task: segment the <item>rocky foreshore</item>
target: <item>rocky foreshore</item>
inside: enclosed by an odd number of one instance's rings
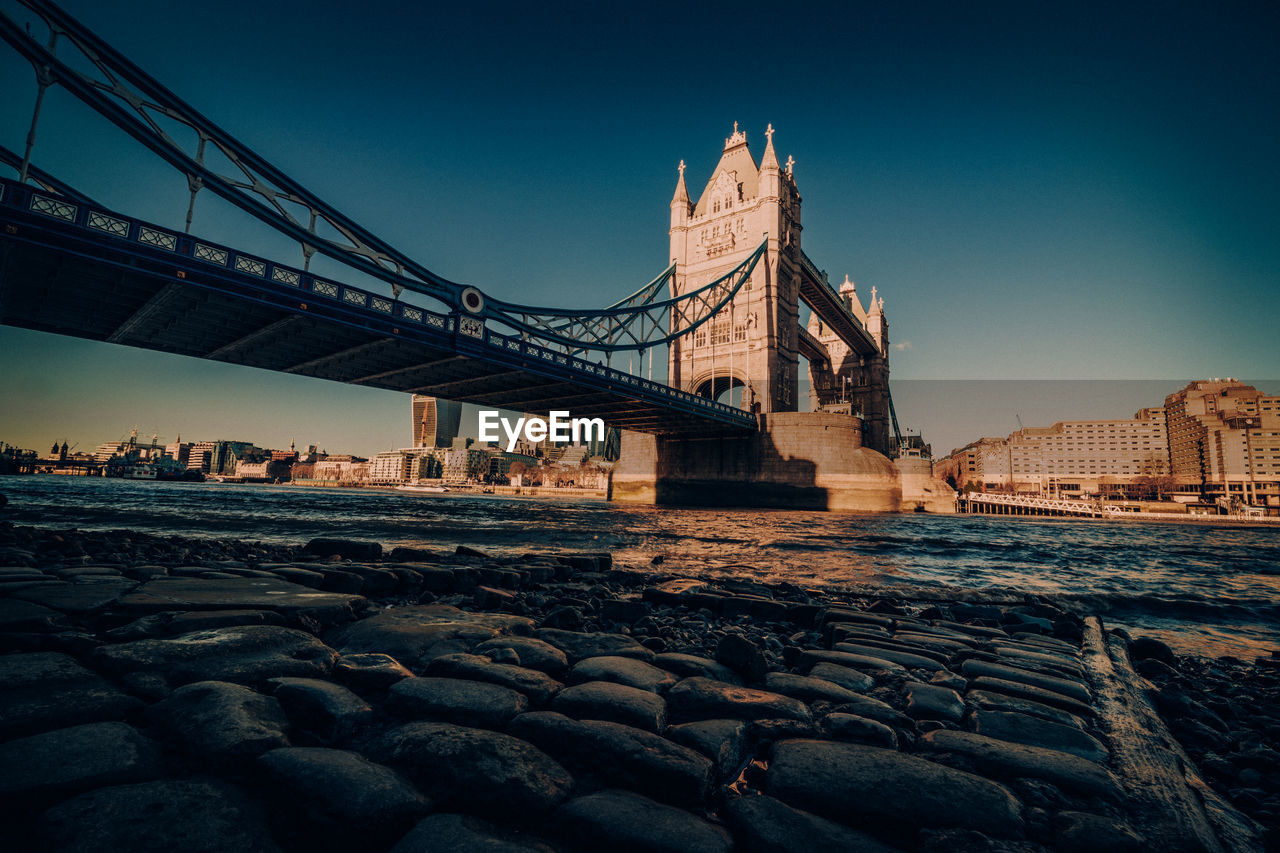
[[[295,547],[107,532],[54,531],[2,525],[0,529],[0,804],[6,850],[396,851],[818,851],[1257,850],[1280,843],[1280,725],[1275,666],[1176,657],[1162,643],[1128,638],[1032,596],[1021,604],[928,603],[854,597],[790,586],[671,576],[657,566],[617,567],[609,554],[491,556],[467,547],[383,550],[379,544],[320,539]]]

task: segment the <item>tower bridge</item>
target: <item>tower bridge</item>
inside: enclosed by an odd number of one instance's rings
[[[736,124],[700,197],[690,200],[682,162],[671,207],[670,266],[633,293],[604,308],[553,309],[519,304],[439,276],[306,189],[174,94],[49,0],[18,0],[48,32],[33,32],[0,11],[0,37],[36,68],[36,98],[24,153],[0,152],[17,179],[0,181],[0,323],[318,378],[542,414],[564,408],[626,430],[613,493],[620,501],[737,503],[892,511],[919,504],[885,454],[894,450],[888,383],[888,324],[876,292],[865,309],[850,283],[837,290],[801,249],[801,203],[791,159],[782,167],[774,154],[772,125],[758,166]],[[37,167],[35,145],[42,103],[50,89],[66,90],[188,179],[187,217],[182,226],[148,222],[100,203]],[[197,196],[208,190],[301,245],[302,264],[292,266],[202,236],[194,216]],[[310,270],[316,252],[375,282],[360,286]],[[798,412],[800,356],[808,362],[814,412]],[[194,151],[163,129],[177,124],[193,132]],[[807,327],[800,324],[802,303],[810,309]],[[207,151],[229,166],[213,168]]]

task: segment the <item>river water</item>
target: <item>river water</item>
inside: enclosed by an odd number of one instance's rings
[[[660,554],[663,570],[698,575],[727,576],[927,599],[1019,600],[1026,592],[1049,596],[1062,605],[1165,640],[1182,652],[1213,656],[1232,654],[1247,660],[1280,647],[1280,528],[1224,524],[1097,521],[970,516],[854,515],[813,512],[653,508],[591,501],[400,493],[396,491],[145,482],[57,476],[0,478],[0,491],[10,498],[0,517],[24,525],[128,530],[297,544],[317,536],[373,540],[384,544],[447,548],[463,543],[493,552],[609,550],[620,565],[644,569]]]

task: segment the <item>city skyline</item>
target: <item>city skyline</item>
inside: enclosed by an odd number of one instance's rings
[[[353,44],[335,16],[305,14],[293,3],[256,11],[254,28],[226,28],[222,11],[131,4],[128,18],[84,2],[67,2],[70,12],[200,109],[360,222],[436,271],[502,298],[585,307],[609,304],[665,266],[665,219],[679,159],[687,160],[691,187],[703,182],[735,120],[760,155],[765,124],[774,123],[780,157],[793,156],[805,210],[805,250],[838,281],[849,273],[862,289],[879,288],[892,328],[891,381],[981,378],[1128,379],[1280,376],[1274,328],[1280,300],[1268,277],[1280,261],[1274,205],[1277,78],[1265,52],[1277,29],[1274,10],[1240,5],[1214,16],[1167,8],[1157,17],[1135,10],[924,9],[915,18],[871,9],[844,11],[826,22],[809,6],[775,22],[797,45],[783,78],[770,63],[745,68],[703,43],[716,21],[708,9],[686,11],[683,28],[632,21],[606,23],[572,6],[485,30],[459,9],[420,19],[368,13]],[[161,413],[178,407],[182,420],[284,446],[288,437],[366,456],[402,440],[403,396],[2,327],[0,438],[42,449],[55,439],[107,422],[165,432]],[[177,225],[185,208],[185,182],[54,88],[45,107],[34,161],[113,207]],[[242,222],[203,194],[192,231],[296,264],[298,247]],[[945,453],[954,401],[912,402],[911,386],[901,385],[899,417]],[[4,145],[21,151],[35,86],[22,84],[0,110]],[[0,72],[29,85],[31,68],[5,49]],[[1005,412],[995,412],[981,433],[1004,434]],[[212,76],[204,70],[221,55],[239,57]],[[417,34],[432,47],[423,55],[410,49]],[[190,45],[181,33],[217,34]]]

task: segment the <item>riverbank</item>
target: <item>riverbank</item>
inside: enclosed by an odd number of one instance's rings
[[[1141,718],[1141,696],[1121,689],[1130,656],[1179,688],[1177,719],[1222,719],[1210,781],[1274,829],[1278,778],[1256,766],[1275,745],[1275,695],[1264,690],[1269,666],[1180,658],[1155,641],[1127,643],[1043,596],[998,605],[859,596],[787,583],[682,576],[657,565],[624,564],[604,552],[495,556],[449,543],[387,550],[372,542],[318,541],[302,546],[110,531],[76,532],[3,525],[0,533],[0,775],[8,827],[31,849],[172,849],[198,836],[209,849],[368,850],[596,850],[610,848],[681,850],[781,849],[1058,850],[1110,844],[1116,849],[1244,831],[1197,806],[1182,775],[1136,773],[1131,721]],[[1218,678],[1230,672],[1238,694],[1224,696]]]

